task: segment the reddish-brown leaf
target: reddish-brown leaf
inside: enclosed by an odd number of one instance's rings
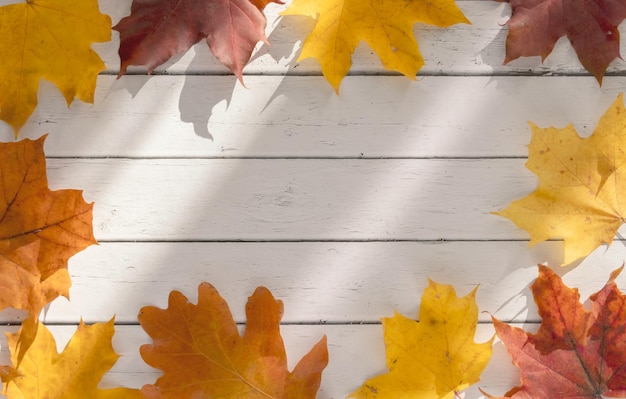
[[[288,372],[286,354],[278,326],[283,313],[283,302],[275,299],[265,287],[259,287],[250,298],[246,307],[247,323],[244,335],[240,335],[227,304],[214,287],[205,282],[198,288],[198,305],[191,304],[180,292],[174,291],[170,294],[168,309],[146,307],[141,310],[138,321],[153,340],[153,344],[141,346],[141,356],[150,366],[163,370],[163,374],[154,385],[145,385],[142,390],[146,398],[189,399],[196,398],[228,398],[247,399],[258,398],[291,399],[314,399],[320,384],[321,374],[328,361],[325,336],[301,359],[292,372]]]
[[[545,266],[540,266],[538,278],[531,287],[542,321],[539,331],[535,334],[527,333],[522,329],[510,326],[494,318],[496,332],[507,348],[515,365],[521,370],[521,386],[512,389],[505,396],[519,399],[573,399],[611,397],[626,397],[626,297],[617,287],[614,280],[621,269],[613,273],[604,288],[591,296],[592,310],[588,311],[580,304],[578,290],[566,287],[559,276]]]
[[[0,310],[9,307],[26,310],[36,318],[43,306],[60,295],[68,297],[70,284],[67,263],[70,257],[95,242],[92,226],[92,204],[88,204],[83,200],[81,190],[65,190],[51,191],[47,184],[45,156],[43,150],[45,136],[35,141],[25,140],[14,143],[0,143],[0,277]]]
[[[512,15],[508,22],[509,32],[506,43],[506,54],[505,63],[523,56],[541,56],[543,60],[551,53],[557,40],[563,36],[567,36],[584,68],[594,75],[600,83],[609,64],[616,58],[620,58],[619,49],[619,32],[617,28],[626,16],[626,0],[496,0],[511,3]]]
[[[121,40],[119,51],[121,66],[119,76],[123,75],[129,65],[146,65],[150,74],[157,67],[176,54],[187,51],[190,47],[204,38],[214,55],[241,80],[243,68],[248,61],[256,44],[260,41],[267,42],[265,35],[266,18],[261,11],[271,0],[133,0],[130,16],[123,18],[113,29],[119,31]]]

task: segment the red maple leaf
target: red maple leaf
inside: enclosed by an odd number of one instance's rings
[[[567,36],[584,68],[596,77],[600,83],[609,64],[616,58],[621,58],[619,52],[619,32],[617,28],[626,16],[626,1],[622,0],[495,0],[510,3],[512,10],[512,16],[508,22],[509,28],[506,44],[506,53],[505,64],[522,56],[541,56],[543,61],[551,52],[557,40],[563,36]]]
[[[129,65],[146,65],[149,73],[174,55],[186,51],[193,45],[204,38],[214,55],[241,80],[243,68],[248,61],[256,44],[260,41],[267,42],[265,35],[266,18],[261,10],[269,2],[265,0],[180,0],[132,0],[131,15],[124,18],[112,28],[120,32],[120,44],[119,53],[121,61],[120,76],[124,75]]]
[[[521,386],[512,389],[505,396],[520,399],[555,399],[564,398],[573,399],[611,397],[626,397],[626,296],[620,292],[614,281],[621,268],[614,272],[604,288],[590,297],[592,305],[591,311],[584,309],[577,289],[565,286],[560,277],[547,267],[540,266],[538,278],[531,287],[543,323],[536,334],[527,333],[522,329],[510,326],[493,318],[497,334],[509,351],[515,364],[521,371]]]

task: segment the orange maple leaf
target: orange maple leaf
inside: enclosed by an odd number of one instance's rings
[[[0,310],[9,307],[26,310],[35,317],[45,305],[60,295],[69,297],[70,278],[67,269],[68,258],[95,242],[92,229],[92,204],[88,204],[83,200],[81,190],[65,190],[51,191],[47,185],[45,156],[43,150],[45,136],[37,140],[25,140],[14,143],[0,143],[0,277]]]
[[[150,366],[163,370],[164,375],[157,380],[155,385],[145,385],[142,390],[146,398],[168,398],[172,399],[206,397],[248,399],[254,398],[313,399],[320,385],[321,373],[329,361],[325,336],[300,361],[292,372],[288,372],[286,355],[279,329],[279,325],[283,310],[282,301],[275,299],[267,288],[259,287],[250,298],[246,307],[247,323],[244,335],[240,335],[227,304],[214,287],[207,283],[199,285],[198,305],[191,304],[180,292],[174,291],[170,294],[168,308],[144,307],[139,316],[140,324],[153,340],[153,344],[141,346],[141,356]]]
[[[57,353],[57,345],[50,331],[41,323],[28,319],[17,333],[7,335],[13,367],[0,366],[0,376],[3,371],[11,377],[3,379],[7,399],[71,399],[75,398],[104,399],[142,399],[141,390],[125,388],[98,389],[98,384],[102,377],[115,363],[119,356],[114,351],[111,343],[114,332],[114,323],[113,319],[106,323],[98,323],[88,326],[81,322],[76,331],[61,354]],[[30,345],[25,351],[22,347],[24,336]]]
[[[37,94],[40,80],[45,79],[54,83],[62,93],[69,107],[75,97],[89,103],[93,102],[97,76],[105,67],[104,63],[91,47],[91,43],[109,41],[111,37],[111,18],[99,12],[97,0],[29,0],[18,4],[11,4],[0,8],[0,36],[2,40],[0,47],[0,118],[12,126],[17,137],[19,130],[24,124],[37,105]]]
[[[521,386],[512,389],[504,396],[519,399],[556,399],[616,397],[626,397],[626,297],[617,287],[615,280],[621,269],[613,272],[609,281],[602,289],[590,297],[591,311],[585,309],[581,303],[578,290],[565,286],[560,277],[547,267],[539,265],[539,276],[531,287],[542,323],[536,334],[529,333],[493,318],[497,334],[507,348],[515,364],[521,371]]]

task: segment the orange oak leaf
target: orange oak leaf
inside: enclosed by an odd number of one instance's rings
[[[26,310],[35,318],[44,305],[59,296],[69,297],[70,280],[67,266],[68,258],[95,242],[92,226],[92,204],[88,204],[83,200],[81,190],[65,190],[51,191],[47,184],[45,155],[43,149],[45,136],[37,140],[25,140],[14,143],[0,143],[0,310],[9,307]]]
[[[123,18],[113,29],[119,31],[121,40],[119,50],[121,65],[119,76],[122,76],[130,65],[146,65],[149,73],[176,54],[187,51],[190,47],[204,38],[214,55],[241,80],[244,67],[258,42],[268,43],[265,33],[266,19],[262,10],[271,0],[133,0],[130,16]],[[279,4],[281,0],[272,0]]]
[[[0,64],[0,118],[13,127],[16,136],[37,105],[37,94],[40,80],[44,79],[53,82],[63,94],[69,106],[75,97],[86,102],[93,103],[97,74],[105,68],[104,63],[91,47],[92,42],[108,42],[111,37],[111,18],[99,12],[97,0],[29,0],[19,4],[13,4],[0,7],[0,56],[2,60]]]
[[[542,322],[537,334],[531,334],[493,318],[497,334],[507,348],[521,374],[521,386],[512,389],[505,396],[517,399],[558,399],[616,397],[626,397],[626,297],[618,288],[614,281],[622,268],[614,272],[605,286],[590,297],[591,310],[586,310],[580,302],[578,290],[565,286],[560,277],[547,267],[539,265],[539,276],[531,288]]]
[[[418,322],[398,314],[391,318],[384,318],[383,322],[387,361],[389,372],[369,379],[356,391],[348,397],[359,399],[394,399],[398,398],[449,399],[460,397],[458,393],[479,380],[480,375],[491,357],[493,337],[486,342],[478,344],[473,341],[478,321],[478,308],[475,301],[476,289],[464,297],[458,298],[453,287],[429,281],[429,285],[424,292],[421,303]]]
[[[504,64],[523,56],[541,56],[543,60],[551,53],[555,44],[560,37],[567,36],[584,68],[592,74],[601,83],[606,69],[613,60],[620,57],[619,50],[620,35],[617,27],[626,16],[626,3],[621,0],[496,0],[510,3],[512,15],[508,22],[509,30],[506,42],[506,56]]]
[[[57,351],[57,345],[52,335],[45,325],[38,322],[25,323],[17,333],[7,335],[13,367],[8,372],[14,374],[4,382],[5,394],[8,399],[66,399],[73,398],[108,399],[139,399],[143,397],[140,390],[124,388],[98,389],[98,384],[102,377],[115,363],[119,357],[113,349],[111,341],[114,334],[113,319],[108,322],[87,326],[81,321],[76,331],[60,355]],[[29,336],[30,345],[26,351],[18,355],[21,351],[22,339],[24,335]]]
[[[214,287],[207,283],[202,283],[198,289],[198,305],[191,304],[180,292],[174,291],[170,294],[168,309],[145,307],[140,311],[139,323],[153,340],[153,344],[142,346],[140,352],[146,363],[165,372],[153,385],[145,385],[142,390],[146,398],[190,399],[203,397],[249,399],[253,398],[298,399],[313,399],[320,385],[322,372],[329,361],[325,336],[300,361],[292,372],[288,372],[286,354],[278,326],[283,313],[283,302],[275,299],[267,288],[259,287],[250,298],[246,307],[247,323],[244,335],[240,335],[227,304]]]
[[[280,5],[284,4],[284,2],[280,0],[249,0],[260,10],[264,10],[267,5],[271,3],[282,4]]]

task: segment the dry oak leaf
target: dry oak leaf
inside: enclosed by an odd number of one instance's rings
[[[50,331],[40,322],[26,322],[17,333],[7,333],[8,343],[15,374],[20,374],[4,383],[5,394],[8,399],[142,399],[141,390],[124,388],[98,389],[98,384],[103,376],[115,363],[119,356],[114,352],[111,341],[114,334],[113,319],[108,322],[87,326],[81,321],[76,331],[60,355],[57,351],[57,345]],[[22,335],[34,336],[28,349],[19,357]],[[24,331],[30,328],[34,331]]]
[[[413,31],[414,24],[418,22],[444,27],[459,23],[470,23],[453,0],[433,0],[429,1],[413,0],[295,0],[281,15],[301,15],[308,16],[317,20],[315,27],[305,41],[298,61],[312,57],[320,63],[323,74],[338,94],[342,79],[346,76],[352,64],[352,55],[360,41],[364,41],[376,52],[386,69],[399,72],[411,79],[415,79],[416,74],[424,64]]]
[[[573,399],[612,397],[626,397],[626,297],[618,288],[614,281],[621,269],[613,272],[607,284],[598,292],[590,296],[592,311],[584,309],[577,289],[565,286],[560,277],[547,267],[539,265],[539,276],[531,288],[542,322],[537,334],[527,333],[522,329],[508,325],[494,318],[497,335],[507,348],[521,374],[521,386],[512,389],[505,396],[517,399]]]
[[[130,16],[123,18],[113,29],[119,31],[121,40],[119,50],[121,65],[119,76],[122,76],[130,65],[146,65],[149,74],[158,66],[170,59],[173,55],[187,51],[190,47],[204,38],[213,54],[241,80],[244,66],[248,62],[258,41],[268,43],[265,33],[266,19],[262,10],[269,2],[281,3],[280,0],[133,0]]]
[[[601,83],[606,69],[613,60],[620,57],[619,50],[619,35],[618,26],[626,16],[626,1],[621,0],[496,0],[510,3],[512,15],[508,22],[509,30],[506,42],[506,53],[505,64],[522,56],[541,56],[542,61],[551,53],[556,42],[563,36],[567,36],[584,68],[592,74]]]
[[[13,127],[16,136],[37,105],[37,94],[40,80],[44,79],[53,82],[63,94],[69,107],[74,98],[93,104],[97,74],[105,68],[104,63],[90,46],[94,42],[105,42],[111,39],[111,18],[99,12],[97,0],[28,0],[23,3],[7,5],[0,8],[0,35],[2,42],[0,49],[0,118]]]
[[[288,372],[286,354],[278,326],[283,313],[283,301],[275,300],[268,289],[260,286],[249,299],[246,308],[247,322],[244,335],[240,335],[227,304],[214,287],[207,283],[202,283],[198,289],[198,305],[191,304],[180,292],[174,291],[170,293],[168,309],[144,307],[139,316],[139,323],[153,340],[153,344],[141,346],[140,353],[146,363],[165,372],[153,385],[145,385],[142,390],[146,398],[192,399],[200,397],[250,399],[254,398],[297,399],[314,399],[320,385],[322,372],[329,361],[325,336],[300,361],[292,372]]]
[[[62,190],[52,191],[48,188],[45,157],[43,149],[45,136],[35,140],[24,140],[14,143],[0,143],[0,310],[9,307],[26,310],[35,318],[43,307],[58,296],[69,297],[70,278],[67,269],[68,258],[95,242],[92,226],[92,204],[88,204],[83,200],[81,190]]]
[[[586,256],[602,244],[611,244],[626,215],[626,138],[626,112],[621,94],[600,119],[592,135],[582,139],[571,124],[563,128],[539,128],[531,123],[532,137],[529,146],[529,155],[526,167],[539,177],[539,185],[535,191],[524,198],[514,201],[505,209],[495,214],[508,218],[531,235],[530,245],[552,238],[562,238],[564,242],[564,265]]]
[[[429,280],[429,285],[424,292],[421,303],[418,323],[397,313],[391,318],[383,318],[388,373],[370,379],[348,397],[359,399],[390,399],[403,398],[426,399],[450,399],[469,386],[479,381],[479,377],[491,357],[493,337],[487,342],[478,344],[473,341],[478,321],[478,308],[475,301],[476,289],[464,297],[458,298],[452,286],[439,284]]]

